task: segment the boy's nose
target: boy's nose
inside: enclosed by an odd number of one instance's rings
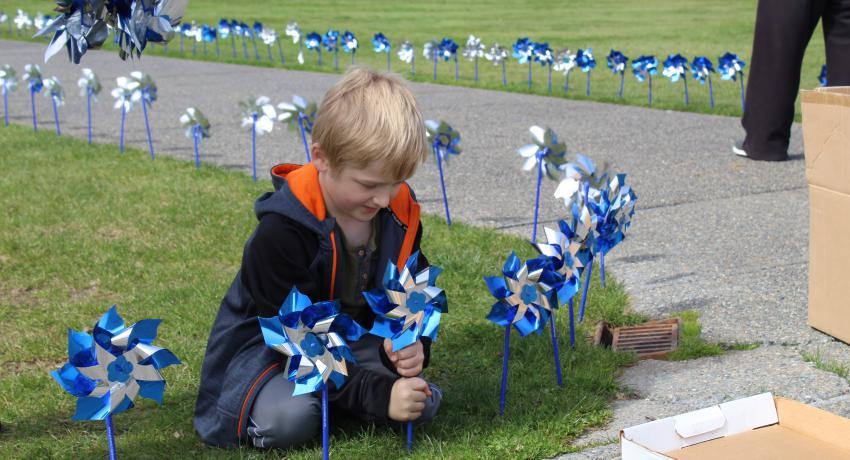
[[[375,204],[376,202],[377,207],[382,208],[384,208],[388,206],[391,199],[391,197],[389,193],[380,193],[382,194],[377,194],[374,198]]]

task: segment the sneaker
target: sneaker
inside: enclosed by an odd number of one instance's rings
[[[736,155],[747,158],[748,157],[747,153],[743,148],[743,142],[737,142],[733,145],[732,150],[732,152]]]

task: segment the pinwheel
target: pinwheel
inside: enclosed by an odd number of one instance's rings
[[[59,118],[58,107],[64,104],[64,91],[58,78],[54,76],[43,80],[44,88],[48,91],[44,94],[51,99],[57,136],[61,136],[61,132]]]
[[[440,43],[436,40],[432,40],[427,42],[423,46],[423,56],[433,62],[433,80],[436,81],[437,75],[437,66],[438,60],[441,54],[440,49]]]
[[[534,44],[534,60],[542,65],[541,66],[547,67],[548,73],[548,94],[551,94],[552,86],[552,79],[553,55],[552,51],[547,42],[539,42]]]
[[[623,99],[624,76],[627,63],[629,59],[622,52],[612,49],[607,57],[607,65],[613,74],[619,74],[620,78],[619,91],[619,98]]]
[[[17,13],[14,19],[15,24],[17,29],[17,35],[20,36],[21,34],[21,30],[26,30],[33,26],[33,22],[29,15],[21,9],[17,9]]]
[[[553,65],[553,70],[563,72],[565,76],[564,93],[567,94],[569,90],[569,79],[571,72],[576,67],[576,54],[573,54],[570,49],[565,49],[558,52],[555,62]]]
[[[213,27],[207,25],[203,25],[201,29],[201,33],[200,35],[203,42],[204,49],[203,50],[205,56],[208,52],[207,43],[214,43],[215,45],[216,56],[220,58],[220,48],[218,43],[218,39],[217,29]]]
[[[596,61],[592,53],[592,48],[587,48],[585,49],[579,49],[576,55],[576,64],[581,70],[583,72],[587,73],[586,90],[586,96],[590,96],[591,86],[591,75],[592,69],[596,67]]]
[[[248,24],[241,22],[237,22],[232,25],[232,29],[236,34],[240,36],[243,52],[243,56],[245,60],[249,59],[249,55],[247,46],[246,37],[250,37],[251,33],[251,30]]]
[[[447,312],[447,302],[444,290],[435,286],[436,279],[442,271],[439,267],[431,266],[417,272],[417,262],[420,254],[416,251],[408,258],[401,273],[394,263],[390,262],[384,275],[382,288],[362,293],[376,316],[373,326],[369,333],[391,340],[394,352],[416,343],[423,337],[428,337],[432,342],[436,341],[441,315]],[[408,452],[412,451],[413,437],[413,422],[407,422],[407,444]]]
[[[474,81],[477,83],[479,79],[478,70],[478,59],[484,56],[485,45],[482,43],[480,38],[470,35],[463,49],[463,56],[469,60],[474,62]]]
[[[687,59],[680,54],[673,55],[669,55],[667,59],[664,62],[664,66],[663,75],[669,78],[673,84],[681,78],[683,80],[684,88],[684,96],[685,106],[689,105],[689,101],[687,81],[688,63]]]
[[[551,312],[556,303],[552,301],[538,282],[544,271],[544,267],[531,267],[526,263],[522,263],[515,253],[511,253],[502,269],[502,277],[485,276],[484,280],[490,292],[497,300],[492,306],[486,318],[495,324],[505,328],[504,348],[499,411],[500,416],[504,414],[507,384],[507,375],[509,359],[511,325],[523,337],[535,332],[540,333],[548,320]],[[556,369],[560,375],[560,362],[557,353],[557,342],[553,333],[553,346],[556,351]]]
[[[279,57],[281,60],[281,64],[284,64],[282,52],[280,49],[280,45],[277,33],[275,29],[267,27],[265,27],[260,34],[260,38],[267,47],[267,55],[270,63],[273,63],[272,50],[272,46],[277,43],[279,52]]]
[[[460,134],[444,121],[426,120],[425,124],[427,136],[435,156],[437,162],[446,215],[447,225],[451,226],[451,221],[445,185],[443,169],[443,162],[448,163],[449,155],[458,155],[461,153],[460,140]]]
[[[552,180],[558,180],[561,173],[561,168],[566,162],[566,147],[564,143],[559,141],[557,135],[549,128],[544,128],[535,125],[529,128],[533,143],[521,147],[517,152],[526,159],[523,165],[523,171],[529,171],[533,168],[537,168],[537,175],[532,238],[532,243],[536,243],[540,190],[542,179],[544,174]]]
[[[44,28],[50,21],[52,17],[45,15],[39,11],[33,18],[33,25],[36,30],[40,30]]]
[[[2,86],[2,90],[4,103],[4,120],[5,126],[9,126],[8,98],[9,92],[13,91],[17,88],[18,82],[15,71],[9,64],[4,64],[0,69],[0,86]]]
[[[648,95],[649,107],[652,107],[652,76],[657,74],[657,67],[658,63],[655,56],[649,56],[641,55],[640,57],[632,61],[632,71],[637,80],[641,82],[648,81]]]
[[[440,42],[439,51],[440,56],[447,62],[450,60],[454,60],[455,66],[455,81],[459,80],[459,70],[458,59],[457,55],[458,45],[453,39],[446,37]]]
[[[397,54],[400,60],[411,65],[411,78],[415,80],[415,50],[412,43],[406,40],[400,44]],[[389,61],[389,55],[388,58]]]
[[[355,57],[359,44],[358,40],[353,32],[346,30],[342,35],[340,39],[342,43],[342,47],[344,52],[351,54],[351,59],[350,64],[353,66],[355,63]],[[389,57],[389,49],[387,53]]]
[[[740,94],[742,111],[744,111],[745,104],[744,85],[744,77],[743,68],[745,67],[746,63],[738,58],[739,57],[735,54],[727,52],[722,56],[718,58],[718,72],[721,76],[721,80],[739,80],[740,84]]]
[[[225,40],[230,38],[231,44],[232,58],[236,59],[237,55],[236,50],[235,34],[232,29],[231,24],[227,19],[222,18],[219,22],[218,27],[218,35],[220,39]]]
[[[270,103],[270,99],[264,95],[256,98],[251,98],[246,101],[240,101],[239,105],[241,112],[243,128],[251,126],[252,140],[252,178],[255,183],[257,181],[256,166],[256,137],[272,131],[274,126],[274,122],[277,116],[274,106]]]
[[[691,64],[691,70],[693,78],[701,84],[705,84],[706,80],[708,83],[710,106],[711,110],[714,111],[714,102],[713,89],[711,77],[711,73],[714,73],[713,63],[707,57],[699,56],[694,58]]]
[[[11,33],[11,23],[9,20],[8,14],[3,11],[0,11],[0,29],[5,24],[7,25],[10,35]]]
[[[137,397],[149,398],[162,405],[166,382],[160,372],[162,368],[182,363],[170,350],[153,345],[161,319],[144,319],[126,328],[114,305],[97,322],[91,334],[68,329],[68,362],[50,374],[65,391],[78,398],[73,420],[104,420],[106,425],[109,459],[116,459],[116,454],[112,416],[132,408]]]
[[[260,22],[256,21],[253,25],[248,31],[250,35],[251,40],[255,55],[255,60],[260,62],[260,55],[258,49],[257,41],[257,37],[261,35],[264,29],[264,25]]]
[[[334,66],[335,70],[339,70],[338,58],[340,34],[339,31],[333,29],[329,29],[324,35],[322,39],[322,43],[326,50],[334,53]]]
[[[305,44],[308,50],[314,50],[318,53],[317,60],[317,65],[322,66],[322,36],[316,32],[312,32],[306,35]]]
[[[146,131],[150,154],[152,161],[155,157],[149,119],[148,109],[157,99],[157,88],[151,77],[146,73],[138,71],[130,72],[130,88],[133,90],[132,99],[141,103],[142,108],[145,121]]]
[[[92,118],[91,103],[93,99],[96,101],[96,96],[100,94],[102,86],[96,74],[90,68],[82,68],[82,76],[78,81],[78,86],[81,90],[81,96],[86,97],[87,115],[87,125],[88,143],[92,144]]]
[[[600,278],[602,287],[604,287],[605,273],[605,256],[610,250],[621,242],[625,236],[625,232],[630,226],[637,197],[629,186],[625,185],[625,174],[617,174],[610,179],[602,189],[592,189],[593,193],[588,199],[588,204],[596,220],[596,235],[594,241],[594,252],[599,254],[600,262]]]
[[[828,86],[827,85],[827,66],[828,65],[824,64],[819,75],[818,79],[822,87]]]
[[[112,90],[111,94],[116,100],[113,108],[117,109],[121,108],[120,128],[119,147],[120,153],[124,154],[124,136],[126,115],[133,107],[138,100],[138,84],[130,78],[122,76],[116,79],[116,88]]]
[[[575,347],[575,331],[573,298],[577,293],[581,284],[580,272],[574,259],[573,251],[578,249],[579,245],[573,243],[563,232],[544,227],[545,234],[547,238],[547,243],[535,243],[534,246],[542,256],[548,258],[550,269],[544,272],[545,284],[550,287],[553,294],[551,300],[557,300],[557,305],[569,304],[569,329],[571,346]]]
[[[506,60],[508,56],[508,51],[496,42],[484,55],[485,59],[493,63],[494,66],[500,66],[501,68],[503,86],[507,86],[506,71]]]
[[[184,42],[186,37],[193,38],[194,34],[192,24],[185,23],[180,26],[179,30],[180,40],[180,49],[181,55],[185,50]]]
[[[347,315],[339,312],[339,304],[334,301],[329,301],[314,303],[306,296],[293,287],[276,316],[268,318],[257,317],[265,343],[270,348],[288,356],[286,378],[295,383],[294,396],[321,391],[323,439],[323,458],[327,460],[329,448],[328,392],[329,380],[337,388],[342,387],[348,374],[345,360],[355,362],[355,359],[346,342],[359,340],[366,331]]]
[[[299,49],[297,59],[298,63],[302,65],[304,64],[303,49],[303,42],[301,39],[302,34],[299,25],[295,22],[291,22],[287,24],[285,32],[286,35],[292,38],[293,44],[299,44]]]
[[[201,139],[210,137],[210,131],[211,124],[201,111],[193,107],[189,107],[178,119],[186,130],[186,135],[193,137],[196,169],[199,169],[200,165],[199,152],[199,144]]]
[[[379,32],[374,35],[372,41],[373,51],[377,53],[386,53],[387,67],[387,71],[391,71],[391,61],[390,57],[391,49],[391,44],[388,38],[383,33]],[[406,62],[412,62],[413,56],[413,49],[409,42],[404,42],[409,45],[410,61],[409,61],[402,57],[402,50],[399,51],[399,58]],[[352,64],[354,57],[352,54]]]
[[[306,160],[309,163],[311,159],[310,149],[308,145],[307,133],[312,133],[313,124],[315,120],[317,109],[317,105],[313,102],[308,102],[303,98],[295,94],[291,103],[283,102],[278,105],[279,114],[278,121],[287,123],[290,130],[294,131],[297,126],[305,150]]]
[[[522,37],[517,40],[513,46],[513,52],[512,56],[517,59],[519,64],[523,64],[528,63],[528,89],[530,90],[532,86],[532,67],[534,51],[534,42],[530,40],[526,37]]]
[[[22,80],[26,81],[28,85],[30,94],[33,125],[34,131],[37,131],[37,119],[35,101],[35,94],[40,93],[44,86],[40,67],[36,64],[26,64],[24,70],[26,71],[22,77]]]

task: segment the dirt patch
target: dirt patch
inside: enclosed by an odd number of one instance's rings
[[[99,280],[95,280],[90,282],[88,286],[78,289],[73,287],[69,289],[69,300],[74,301],[74,302],[91,298],[95,296],[99,291]]]
[[[8,288],[0,287],[0,296],[5,304],[18,307],[33,307],[39,305],[41,301],[38,296],[38,290],[32,287],[22,288]]]
[[[60,368],[63,364],[67,362],[67,359],[49,358],[37,358],[32,360],[12,361],[8,361],[0,362],[0,379],[15,376],[28,371],[39,370],[47,373]]]

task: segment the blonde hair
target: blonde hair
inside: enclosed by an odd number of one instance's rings
[[[428,147],[423,119],[415,99],[403,80],[397,75],[364,68],[355,68],[348,71],[327,93],[318,110],[312,132],[312,141],[320,146],[325,153],[332,169],[348,166],[363,168],[374,162],[379,162],[384,165],[383,171],[402,181],[412,176],[416,169],[428,156]]]

